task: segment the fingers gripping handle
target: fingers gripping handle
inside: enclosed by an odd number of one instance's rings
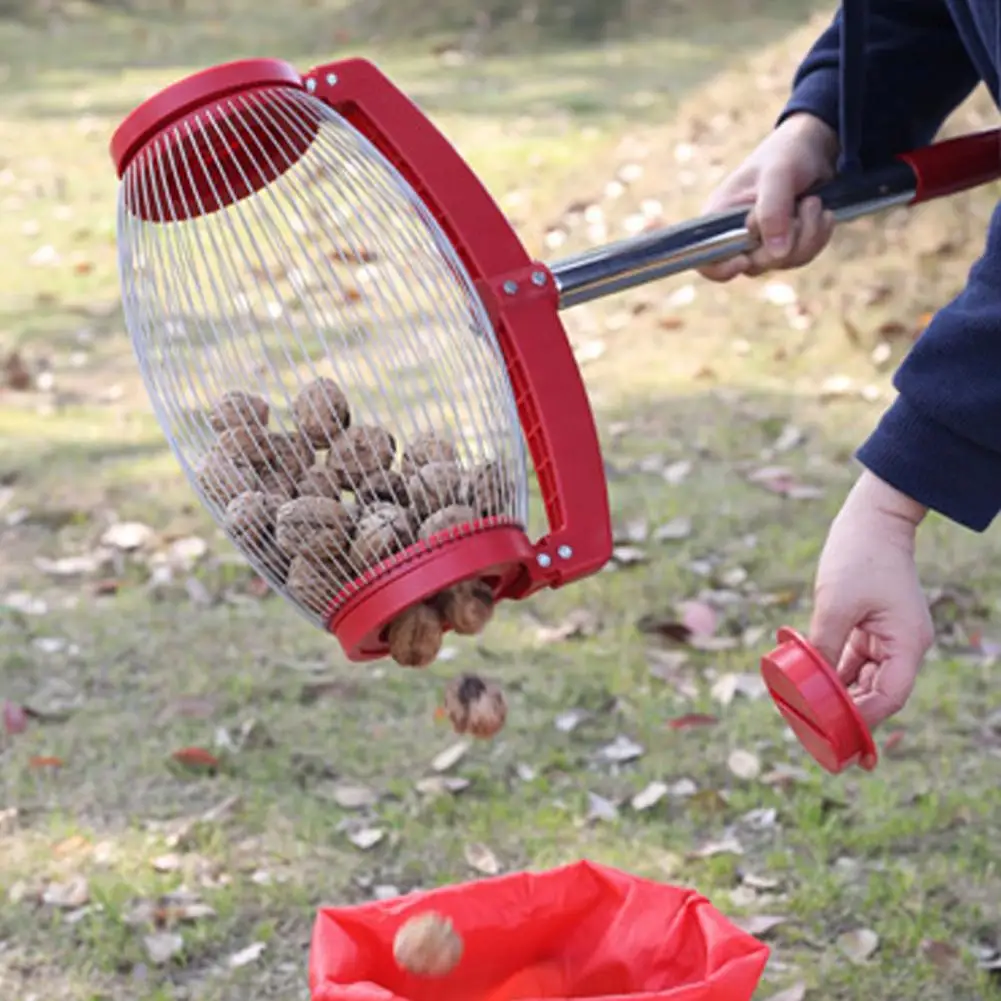
[[[561,310],[754,250],[760,241],[746,226],[749,206],[704,216],[682,225],[660,229],[570,257],[550,266],[559,291]],[[938,143],[902,155],[883,167],[840,177],[807,193],[802,197],[817,196],[838,222],[846,222],[896,206],[912,205],[957,193],[1001,178],[1001,130],[991,130]]]

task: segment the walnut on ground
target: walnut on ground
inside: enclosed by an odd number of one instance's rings
[[[447,625],[458,635],[476,635],[482,632],[492,617],[494,608],[494,598],[492,589],[485,582],[478,580],[461,582],[439,593],[436,599],[436,603]]]
[[[232,458],[213,448],[204,458],[196,470],[196,480],[202,490],[213,503],[224,509],[234,498],[243,493],[258,491],[261,486],[258,474],[250,465]]]
[[[458,460],[458,453],[454,444],[446,438],[435,433],[421,433],[406,445],[401,458],[401,468],[404,474],[408,476],[413,475],[420,467],[434,463],[442,462],[456,464]]]
[[[324,497],[301,497],[282,504],[277,513],[277,542],[282,551],[292,557],[297,556],[307,547],[312,536],[323,530],[336,531],[341,541],[339,549],[344,551],[350,538],[350,517],[340,502]]]
[[[335,475],[329,470],[322,467],[315,467],[304,474],[297,484],[297,491],[300,496],[316,496],[325,497],[336,500],[340,499],[341,491]]]
[[[445,708],[454,729],[459,734],[467,734],[479,739],[488,739],[500,731],[506,722],[507,712],[506,700],[500,687],[494,683],[485,681],[476,675],[465,674],[449,683],[445,695]]]
[[[418,534],[420,539],[427,539],[434,535],[475,521],[477,516],[473,509],[465,505],[455,504],[435,512],[420,525]]]
[[[357,522],[352,550],[353,563],[360,570],[368,568],[409,546],[414,540],[413,520],[407,510],[397,505],[386,503],[381,503],[362,509]]]
[[[410,919],[401,926],[394,938],[393,948],[394,958],[398,966],[412,974],[425,977],[444,977],[453,971],[460,961],[464,950],[464,944],[450,919],[436,912],[426,912]]]
[[[438,656],[443,642],[444,628],[440,614],[432,605],[418,604],[404,611],[393,620],[388,630],[388,642],[390,655],[400,666],[420,668],[429,666]]]
[[[225,393],[213,406],[209,412],[208,419],[213,430],[219,433],[231,428],[249,428],[254,429],[267,427],[271,410],[268,403],[264,398],[257,395],[238,390]]]
[[[317,448],[326,448],[331,440],[350,425],[350,410],[347,398],[338,385],[329,378],[318,378],[303,388],[294,401],[292,409],[298,428],[311,445]]]
[[[460,502],[463,483],[460,468],[453,463],[437,462],[420,467],[409,479],[408,486],[411,502],[418,516],[422,521],[435,512]]]
[[[261,491],[253,491],[240,494],[231,501],[226,508],[224,526],[227,532],[243,547],[253,550],[261,550],[273,537],[276,515],[280,500]]]
[[[342,489],[353,490],[357,484],[362,482],[367,474],[390,468],[395,458],[396,448],[395,438],[386,430],[376,425],[357,425],[350,428],[334,437],[330,442],[326,464]]]

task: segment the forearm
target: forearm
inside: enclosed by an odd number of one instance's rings
[[[995,210],[984,256],[974,265],[965,289],[933,319],[896,374],[894,383],[900,395],[859,453],[859,458],[874,474],[914,500],[977,532],[986,529],[1001,510],[1001,205]]]
[[[948,115],[971,93],[979,79],[943,0],[871,0],[866,51],[865,108],[863,118],[861,158],[864,164],[884,162],[895,154],[930,143]],[[840,10],[829,27],[819,38],[796,71],[791,98],[782,115],[783,119],[796,112],[812,113],[837,131],[839,123],[839,81],[841,14]]]

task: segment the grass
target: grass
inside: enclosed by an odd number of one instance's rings
[[[0,347],[53,374],[52,387],[2,395],[0,677],[4,699],[65,711],[5,740],[0,775],[0,992],[6,997],[102,1001],[305,997],[305,952],[316,907],[474,878],[468,848],[486,844],[504,871],[588,858],[699,889],[730,916],[779,915],[787,920],[766,935],[775,952],[758,998],[802,982],[810,999],[983,999],[1000,996],[975,959],[997,945],[1001,926],[995,682],[991,658],[974,651],[975,635],[997,629],[998,543],[932,520],[921,542],[925,581],[936,592],[940,643],[876,773],[829,778],[807,762],[765,701],[741,696],[722,706],[711,691],[724,674],[751,674],[776,625],[808,621],[810,576],[827,524],[852,478],[850,451],[890,398],[889,375],[928,312],[960,287],[998,193],[990,190],[844,230],[822,262],[793,276],[717,289],[687,276],[566,314],[601,425],[617,522],[691,520],[686,538],[643,545],[651,559],[502,610],[479,641],[449,641],[447,657],[425,674],[345,663],[336,644],[254,589],[251,576],[197,506],[153,422],[121,324],[114,267],[114,179],[104,147],[117,118],[153,88],[202,63],[264,51],[311,63],[347,54],[329,5],[217,4],[183,18],[100,16],[83,9],[51,32],[0,23],[0,62],[9,67],[0,114],[0,241],[5,279],[0,299]],[[380,49],[380,62],[417,95],[514,217],[531,251],[549,258],[586,244],[585,224],[566,208],[579,200],[598,205],[610,239],[643,209],[671,220],[694,215],[712,184],[772,121],[793,65],[820,22],[776,5],[710,23],[688,14],[645,38],[539,54],[509,50],[452,66],[423,45]],[[428,787],[432,760],[455,740],[434,714],[444,680],[467,668],[501,678],[510,699],[509,725],[494,742],[473,746],[451,771],[466,788]],[[637,620],[701,595],[722,607],[721,650],[677,650],[637,630]],[[114,518],[141,521],[157,531],[147,549],[74,577],[46,575],[36,561],[89,552]],[[250,724],[270,738],[230,753],[214,775],[176,768],[169,756],[183,746],[208,746]],[[212,908],[213,914],[157,931],[136,906],[183,888]],[[146,589],[151,562],[176,539],[204,538],[208,552],[172,584]],[[748,471],[780,462],[819,490],[816,499],[788,500],[747,481]],[[838,936],[862,927],[876,931],[880,948],[860,964],[845,961]],[[594,627],[586,637],[542,643],[538,630],[584,610]],[[644,748],[635,762],[610,765],[598,752],[619,735]],[[726,766],[737,748],[759,756],[763,777],[741,781]],[[950,123],[950,130],[983,126],[986,104],[980,94]],[[655,780],[675,790],[646,812],[628,801]],[[358,810],[342,807],[345,782],[371,789],[373,803]],[[672,730],[666,721],[693,712],[718,716],[713,727]],[[626,163],[644,169],[617,199],[605,186]],[[729,833],[744,855],[691,856]],[[360,826],[385,834],[366,852],[350,841]],[[151,956],[175,932],[184,944],[160,965]],[[588,713],[570,733],[554,724],[571,709]],[[229,959],[258,942],[261,955],[239,967]],[[64,886],[78,876],[87,881],[77,899]],[[561,226],[570,235],[559,248],[547,233]]]

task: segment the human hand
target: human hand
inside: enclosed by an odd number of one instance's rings
[[[797,198],[814,185],[831,179],[835,176],[839,142],[837,135],[826,123],[809,114],[799,113],[786,118],[715,191],[706,206],[707,213],[748,205],[750,210],[746,226],[762,241],[759,249],[699,269],[699,273],[713,281],[726,282],[741,274],[756,276],[767,271],[800,267],[815,258],[829,242],[834,226],[833,216],[824,210],[819,198],[810,196],[797,205]]]
[[[817,570],[810,640],[836,669],[868,725],[874,728],[902,709],[911,694],[924,656],[935,638],[929,608],[918,578],[914,556],[915,533],[927,510],[867,471],[858,480],[832,524]]]

